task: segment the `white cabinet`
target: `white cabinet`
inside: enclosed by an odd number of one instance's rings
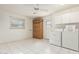
[[[67,13],[55,16],[55,24],[59,24],[70,23],[78,23],[79,21],[79,12],[69,12],[71,13]]]
[[[71,12],[73,13],[69,13],[63,14],[62,19],[63,17],[63,23],[78,23],[79,21],[79,12]]]
[[[60,24],[69,23],[70,21],[70,17],[69,19],[70,15],[71,14],[66,13],[68,14],[66,14],[55,16],[55,24]]]
[[[78,23],[79,21],[79,12],[74,12],[76,13],[71,13],[71,15],[72,15],[70,19],[71,23]]]
[[[63,15],[59,16],[55,16],[54,20],[55,18],[55,24],[62,24],[63,21],[62,16]]]
[[[70,23],[70,17],[71,17],[70,13],[65,13],[67,14],[63,14],[62,16],[63,22],[62,20],[63,25],[65,23]]]
[[[53,45],[61,46],[61,32],[57,32],[59,31],[55,32],[57,31],[54,32],[52,33],[50,38],[49,41],[50,44],[55,44]]]
[[[78,52],[78,38],[79,34],[78,36],[78,31],[74,32],[70,32],[66,31],[67,32],[62,32],[62,46],[70,49],[77,50]]]
[[[46,38],[49,39],[51,35],[52,29],[51,25],[51,21],[47,21],[46,24]]]

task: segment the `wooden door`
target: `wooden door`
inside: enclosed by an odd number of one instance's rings
[[[33,21],[33,38],[42,39],[43,39],[43,19],[39,17],[37,19],[36,17]]]

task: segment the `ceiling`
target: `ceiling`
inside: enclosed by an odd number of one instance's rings
[[[45,16],[55,12],[59,10],[63,10],[69,8],[77,6],[79,6],[79,5],[73,5],[69,4],[71,5],[67,4],[63,5],[55,4],[38,4],[39,6],[38,5],[39,9],[40,10],[36,11],[34,10],[34,6],[35,8],[37,4],[0,4],[0,9],[11,12],[19,14],[25,16]],[[34,14],[32,13],[37,12]]]

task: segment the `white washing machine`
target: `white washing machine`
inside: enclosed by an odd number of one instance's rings
[[[62,33],[62,47],[64,47],[78,51],[79,47],[78,49],[78,45],[79,37],[78,39],[79,35],[78,33],[79,33],[78,31],[74,32],[65,31],[63,32]]]
[[[54,45],[61,46],[61,39],[62,35],[61,37],[62,32],[58,31],[54,31],[54,33],[53,31],[50,37],[49,36],[50,40],[49,38],[49,43]]]

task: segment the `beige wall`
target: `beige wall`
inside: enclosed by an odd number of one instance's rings
[[[32,26],[32,21],[29,17],[25,17],[11,13],[2,11],[0,9],[0,43],[2,43],[12,41],[19,40],[23,39],[32,38],[32,30],[31,32]],[[25,19],[25,29],[10,29],[10,20],[11,20],[10,16],[17,17],[23,19]]]

